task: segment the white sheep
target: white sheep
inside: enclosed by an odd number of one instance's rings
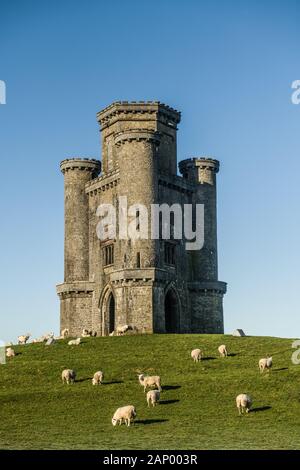
[[[18,344],[25,345],[29,338],[30,338],[31,334],[29,333],[25,334],[27,335],[22,335],[18,336]]]
[[[41,339],[42,337],[43,341],[46,341],[51,338],[51,339],[54,338],[54,332],[51,332],[47,333],[43,335],[42,335]]]
[[[191,353],[191,357],[194,361],[195,362],[199,362],[201,359],[202,355],[202,351],[199,349],[193,349]]]
[[[40,343],[44,342],[44,338],[42,337],[34,339],[30,342],[35,343]]]
[[[118,336],[120,336],[125,334],[130,328],[130,326],[126,324],[127,325],[118,326],[116,330],[117,337]]]
[[[76,376],[76,372],[74,370],[70,369],[64,369],[62,373],[62,382],[65,383],[65,382],[69,385],[70,383],[74,383],[75,381]]]
[[[68,328],[64,328],[61,332],[61,335],[62,339],[66,339],[69,335],[69,330]]]
[[[239,394],[236,398],[236,405],[238,409],[239,413],[239,414],[243,414],[244,410],[247,414],[249,412],[252,404],[252,400],[250,396],[246,394]]]
[[[158,376],[145,376],[142,374],[141,373],[138,377],[139,382],[144,388],[144,392],[146,392],[146,388],[154,386],[157,387],[158,391],[160,392],[162,391],[161,384],[161,378]]]
[[[15,356],[15,352],[14,349],[13,349],[10,347],[9,346],[6,350],[6,357],[13,357]]]
[[[225,345],[220,345],[218,348],[218,352],[219,352],[221,357],[227,357],[228,355],[227,349]]]
[[[68,345],[79,345],[81,343],[81,339],[79,336],[77,339],[71,340],[68,342]]]
[[[101,385],[103,381],[104,377],[104,375],[102,371],[97,371],[94,375],[92,380],[92,384],[95,385]]]
[[[269,371],[272,366],[272,357],[267,357],[259,360],[259,368],[261,373],[263,373],[266,368]]]
[[[92,332],[87,329],[83,329],[81,336],[84,337],[90,337],[92,334]]]
[[[157,405],[160,399],[160,394],[159,390],[151,390],[147,392],[147,402],[149,408],[150,406],[150,402],[153,406]]]
[[[109,336],[112,336],[110,337],[115,336],[115,331],[111,331],[113,332],[109,333]]]
[[[136,411],[135,407],[131,405],[128,405],[117,409],[113,416],[112,421],[113,426],[117,426],[115,425],[117,424],[121,425],[124,419],[125,424],[129,427],[131,423],[131,421],[133,422],[137,414]]]

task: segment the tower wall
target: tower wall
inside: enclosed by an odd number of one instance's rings
[[[92,328],[92,303],[93,285],[89,281],[89,209],[88,198],[85,189],[85,184],[98,175],[100,171],[100,161],[85,159],[75,158],[62,161],[60,167],[64,177],[65,221],[65,236],[64,283],[57,287],[57,292],[60,298],[60,327],[61,331],[65,328],[69,328],[69,334],[73,336],[81,334],[83,328]]]
[[[209,158],[194,158],[180,162],[179,167],[184,179],[196,184],[193,199],[194,204],[204,204],[204,244],[201,249],[191,252],[192,262],[192,280],[189,284],[189,291],[191,314],[191,329],[193,333],[224,333],[223,314],[223,296],[226,291],[226,284],[222,282],[218,281],[218,262],[217,239],[217,208],[216,175],[219,170],[219,161]]]
[[[155,131],[141,130],[132,130],[121,132],[115,136],[115,142],[119,150],[119,164],[120,174],[119,195],[127,198],[127,208],[136,204],[140,204],[146,207],[148,211],[148,239],[128,239],[123,241],[121,249],[121,257],[126,260],[131,259],[131,268],[143,268],[154,267],[156,262],[158,240],[151,240],[150,207],[157,201],[158,187],[157,169],[158,157],[159,136]],[[142,229],[142,213],[140,210],[140,229]]]
[[[114,103],[98,113],[97,117],[99,122],[102,138],[102,150],[103,172],[108,173],[117,169],[120,162],[120,156],[116,144],[115,137],[118,133],[130,130],[140,130],[142,129],[159,132],[160,136],[160,145],[158,151],[158,171],[170,174],[177,175],[177,125],[180,121],[180,113],[172,108],[158,102],[128,102],[124,101]]]
[[[180,162],[179,167],[183,177],[192,182],[196,185],[193,200],[194,204],[204,204],[204,244],[201,250],[196,250],[192,253],[193,263],[193,281],[216,281],[218,278],[218,265],[217,242],[217,218],[216,195],[216,174],[219,170],[219,161],[208,158],[195,158]]]
[[[75,158],[62,161],[60,166],[61,170],[64,175],[65,224],[65,245],[64,282],[81,281],[89,280],[89,215],[88,198],[85,191],[85,184],[100,172],[100,162],[96,160],[81,159]]]

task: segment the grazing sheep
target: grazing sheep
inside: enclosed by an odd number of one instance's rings
[[[147,402],[149,408],[151,402],[153,406],[157,405],[160,399],[160,392],[157,390],[151,390],[147,392]]]
[[[75,381],[76,376],[76,372],[74,370],[70,369],[64,369],[62,373],[62,382],[65,383],[65,382],[69,385],[70,383],[74,383]]]
[[[252,404],[252,400],[250,396],[246,394],[241,394],[236,397],[236,405],[238,409],[240,415],[244,413],[244,410],[247,414],[249,412]]]
[[[141,373],[138,377],[140,383],[144,388],[144,392],[146,392],[146,388],[149,387],[153,386],[157,387],[158,391],[160,392],[162,391],[161,384],[161,378],[158,376],[145,376],[142,374]]]
[[[62,339],[66,339],[69,335],[69,330],[70,329],[66,328],[61,331],[61,335]]]
[[[219,352],[221,357],[227,357],[228,355],[228,353],[225,345],[220,345],[218,348],[218,352]]]
[[[25,345],[29,338],[30,338],[31,334],[28,333],[25,335],[18,336],[18,344],[23,345]]]
[[[43,335],[42,335],[41,339],[42,337],[43,341],[48,341],[50,339],[54,338],[54,332],[50,332],[48,333],[47,333]]]
[[[97,371],[94,375],[92,380],[92,384],[95,385],[101,385],[103,381],[104,377],[104,375],[102,371]]]
[[[6,350],[6,357],[13,357],[15,356],[15,352],[14,349],[13,349],[10,347],[9,346]]]
[[[128,325],[121,325],[123,326],[118,326],[116,330],[117,336],[120,336],[125,334],[130,328],[130,326]]]
[[[79,345],[81,341],[81,340],[80,336],[79,338],[72,340],[71,339],[68,343],[68,345]]]
[[[267,357],[259,360],[259,368],[261,373],[263,373],[266,368],[269,371],[272,366],[272,357]]]
[[[202,355],[202,351],[199,349],[193,349],[191,353],[191,357],[194,361],[195,362],[199,362],[201,359]]]
[[[113,416],[112,421],[113,426],[117,426],[116,425],[118,422],[120,426],[121,425],[124,419],[125,424],[129,427],[131,423],[131,421],[133,422],[137,414],[136,411],[135,407],[131,405],[129,405],[117,409]]]
[[[30,342],[35,343],[40,343],[44,342],[44,338],[42,337],[34,339]]]

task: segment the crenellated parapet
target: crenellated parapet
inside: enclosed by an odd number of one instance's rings
[[[60,167],[61,171],[64,175],[67,171],[74,170],[89,171],[93,173],[92,177],[96,177],[101,171],[101,162],[98,160],[91,158],[86,158],[72,157],[74,158],[69,158],[62,161],[61,160]]]
[[[97,118],[102,130],[118,121],[127,121],[130,119],[134,120],[149,121],[149,120],[158,121],[175,129],[181,118],[181,114],[175,109],[157,101],[117,101],[105,108],[97,114]]]
[[[127,130],[119,132],[115,136],[115,142],[116,146],[120,146],[126,142],[140,142],[142,141],[154,143],[157,147],[159,145],[161,137],[159,133],[154,130],[144,129],[130,129],[132,130]]]
[[[215,159],[208,157],[193,157],[195,158],[186,159],[178,163],[180,172],[185,179],[202,184],[206,183],[211,185],[215,185],[215,176],[219,169],[219,161]]]

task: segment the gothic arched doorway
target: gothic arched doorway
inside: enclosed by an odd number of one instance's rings
[[[179,333],[179,304],[177,296],[174,290],[172,288],[167,291],[165,298],[164,306],[165,312],[165,333]]]
[[[108,301],[108,332],[111,333],[115,330],[115,302],[114,297],[112,293],[111,292]]]

